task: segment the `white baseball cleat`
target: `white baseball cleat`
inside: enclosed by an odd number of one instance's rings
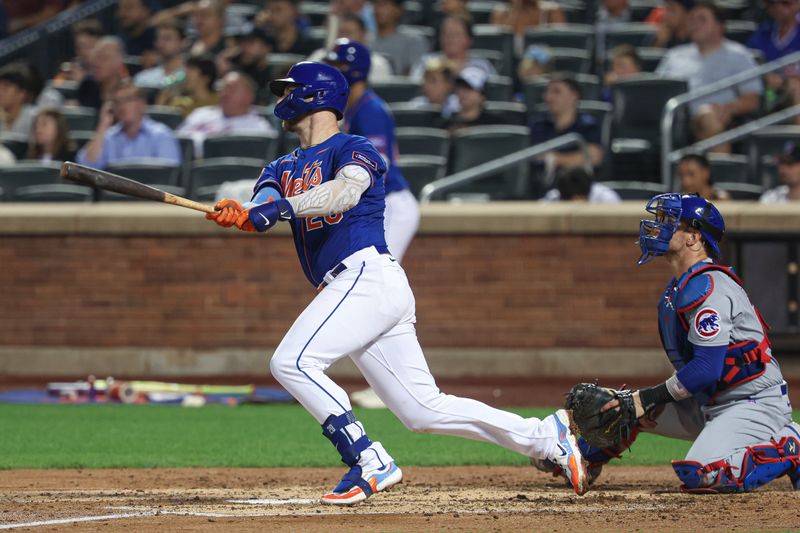
[[[402,470],[393,462],[380,469],[363,474],[361,466],[357,465],[351,468],[332,491],[323,495],[321,499],[322,503],[338,505],[352,505],[363,501],[373,494],[386,490],[402,481]]]
[[[568,479],[576,494],[581,495],[585,494],[589,488],[589,478],[587,470],[587,463],[581,453],[573,430],[574,424],[572,420],[571,412],[564,409],[560,409],[554,413],[554,417],[558,431],[557,453],[552,462],[562,468],[564,476]]]

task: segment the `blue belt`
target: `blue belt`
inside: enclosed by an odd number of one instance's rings
[[[347,269],[348,267],[344,262],[340,262],[329,271],[326,275],[331,279],[336,277]],[[390,253],[387,246],[374,246],[380,255],[390,255]],[[320,290],[328,285],[328,281],[323,280],[323,282],[318,286],[318,290]]]
[[[789,384],[786,383],[782,384],[780,389],[782,395],[787,395],[788,393],[788,385]]]

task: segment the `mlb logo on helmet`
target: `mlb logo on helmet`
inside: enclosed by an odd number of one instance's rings
[[[705,308],[697,313],[694,323],[696,332],[704,339],[711,339],[720,333],[719,315],[717,311],[711,308]]]

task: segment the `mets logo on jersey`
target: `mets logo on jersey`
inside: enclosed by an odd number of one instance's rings
[[[700,311],[697,314],[694,321],[695,330],[703,339],[711,339],[717,336],[720,331],[720,320],[719,313],[715,310],[711,308],[705,308]]]

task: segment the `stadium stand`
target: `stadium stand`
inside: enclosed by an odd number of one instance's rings
[[[492,13],[501,2],[467,1],[473,43],[468,55],[487,60],[497,72],[485,85],[486,114],[511,127],[501,141],[477,127],[451,134],[439,129],[454,110],[410,101],[422,94],[420,83],[400,75],[374,83],[373,89],[388,102],[395,119],[400,154],[416,191],[427,181],[529,146],[531,140],[524,133],[534,113],[541,111],[549,74],[568,71],[583,90],[579,111],[593,114],[603,126],[603,165],[595,170],[595,179],[615,184],[623,197],[659,190],[655,183],[665,179],[657,162],[661,156],[661,125],[666,101],[688,92],[686,81],[661,78],[653,74],[667,50],[653,47],[657,26],[653,23],[663,2],[655,0],[628,0],[629,22],[616,23],[598,35],[595,18],[599,3],[595,0],[558,0],[558,7],[568,22],[517,29],[492,23]],[[80,64],[72,28],[79,22],[96,19],[107,36],[120,34],[114,0],[88,0],[44,23],[0,41],[0,63],[30,62],[43,79],[37,95],[41,104],[58,106],[67,120],[70,138],[79,149],[94,135],[98,114],[94,109],[76,106],[89,65]],[[204,145],[207,160],[197,160],[190,139],[179,138],[183,160],[181,167],[159,168],[129,161],[115,167],[120,172],[153,183],[185,188],[192,197],[211,198],[222,177],[220,169],[251,171],[256,163],[235,158],[269,159],[297,146],[296,135],[281,131],[278,136],[221,136],[208,139]],[[800,136],[797,118],[790,118],[736,140],[733,154],[710,156],[715,182],[726,185],[736,199],[755,199],[758,189],[777,185],[774,155]],[[270,31],[263,18],[263,0],[236,0],[226,6],[225,43],[216,51],[217,79],[236,66],[237,38],[255,25]],[[725,37],[746,44],[768,14],[759,3],[742,0],[718,0],[718,6],[726,18]],[[440,47],[438,26],[443,18],[439,4],[407,0],[398,31],[424,36],[435,53]],[[299,3],[298,30],[309,43],[321,48],[331,41],[327,28],[333,16],[331,2],[305,1]],[[531,194],[527,165],[520,177],[507,170],[500,179],[479,181],[469,192],[495,199],[519,198]],[[632,44],[641,59],[642,74],[605,86],[603,82],[611,49],[622,44]],[[187,113],[181,108],[163,105],[162,92],[181,91],[182,77],[169,80],[170,87],[147,87],[147,116],[176,130]],[[163,0],[153,14],[152,26],[176,14],[185,26],[189,44],[199,35],[192,22],[190,2]],[[521,52],[529,45],[544,46],[552,59],[536,77],[519,80],[517,70]],[[789,74],[789,80],[764,97],[762,114],[794,106],[789,86],[795,74]],[[672,128],[672,150],[679,150],[694,143],[686,109],[682,110]],[[53,169],[51,164],[22,161],[15,167],[31,186],[59,184],[39,181]],[[62,198],[85,202],[85,195],[67,188],[41,188],[22,192],[26,200]],[[272,52],[266,59],[271,77],[281,77],[291,65],[306,58],[301,54]],[[0,125],[0,143],[19,160],[26,158],[28,138],[5,131]],[[151,66],[147,57],[128,54],[124,60],[126,76]],[[270,106],[256,111],[278,127]],[[3,200],[8,201],[19,187],[8,182]],[[431,172],[436,161],[443,164],[441,171]],[[753,53],[765,61],[764,51],[754,49]]]

